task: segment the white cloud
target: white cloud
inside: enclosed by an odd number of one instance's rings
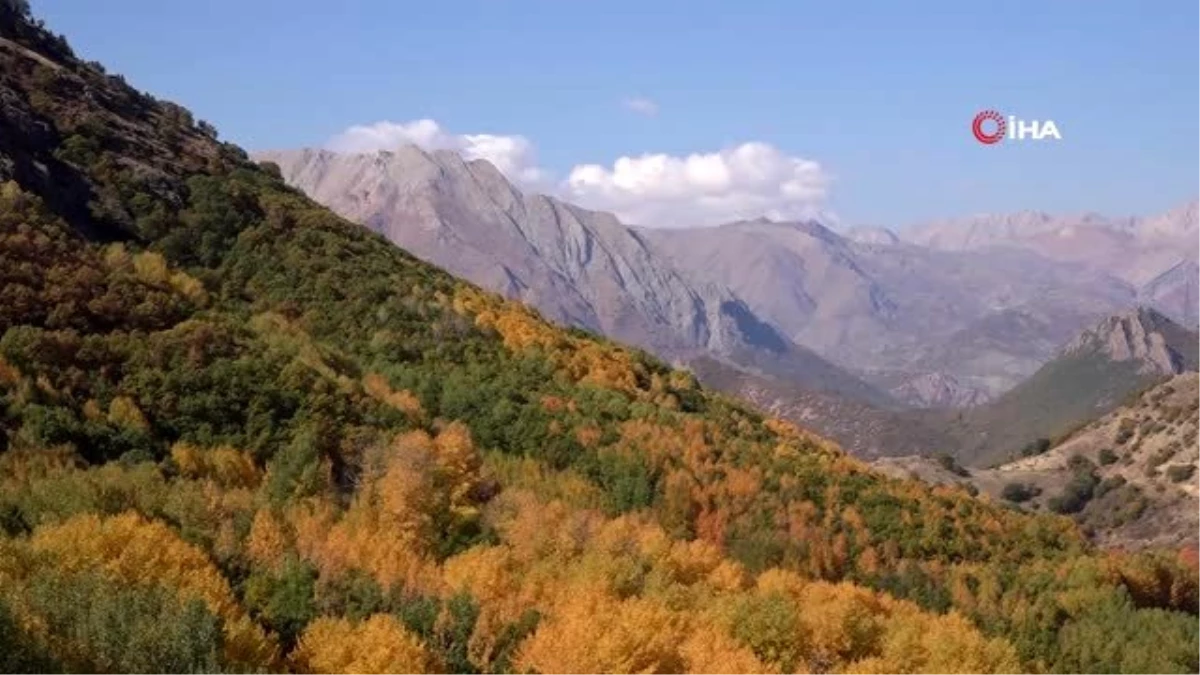
[[[537,165],[536,149],[524,135],[450,134],[433,120],[423,119],[405,123],[383,122],[351,127],[328,141],[327,148],[342,152],[375,152],[413,143],[427,150],[455,150],[468,159],[485,159],[523,189],[548,193],[588,208],[613,212],[626,223],[657,227],[703,226],[759,217],[783,220],[830,216],[822,211],[831,179],[817,162],[792,156],[764,142],[749,142],[714,152],[691,154],[685,157],[660,154],[619,157],[609,168],[596,163],[573,166],[565,180],[554,182],[551,173]]]
[[[405,123],[382,121],[373,124],[353,126],[328,141],[327,148],[338,152],[365,153],[394,149],[402,145],[411,143],[427,150],[455,150],[468,160],[486,159],[511,180],[525,187],[542,185],[547,176],[537,167],[536,154],[533,144],[522,135],[472,134],[458,135],[447,132],[433,119],[421,119]]]
[[[623,101],[623,106],[628,110],[645,116],[652,117],[656,115],[659,111],[659,107],[657,103],[647,98],[641,97],[633,97]]]
[[[827,194],[829,177],[818,163],[788,155],[767,143],[750,142],[716,152],[679,157],[662,154],[646,154],[636,157],[621,157],[609,168],[594,164],[576,166],[564,184],[568,197],[588,207],[613,211],[629,223],[663,227],[712,224],[763,216],[773,219],[798,219],[818,216]]]

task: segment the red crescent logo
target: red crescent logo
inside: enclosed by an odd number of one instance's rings
[[[989,145],[997,143],[1004,138],[1006,131],[1007,124],[1003,117],[996,110],[986,110],[977,114],[974,119],[972,125],[972,131],[976,139],[981,143]],[[989,120],[995,122],[997,128],[991,133],[986,133],[983,128],[984,123]]]

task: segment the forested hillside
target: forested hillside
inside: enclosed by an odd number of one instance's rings
[[[954,490],[883,477],[819,438],[702,389],[691,375],[591,335],[554,327],[529,310],[467,285],[314,204],[178,105],[156,100],[73,55],[68,45],[4,0],[0,14],[0,671],[595,672],[1010,672],[1015,670],[1195,672],[1198,668],[1196,562],[1169,551],[1121,554],[1092,551],[1069,518],[1022,514]]]

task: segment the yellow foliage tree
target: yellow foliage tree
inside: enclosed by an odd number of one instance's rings
[[[469,429],[461,422],[455,421],[438,433],[433,446],[434,456],[440,476],[441,488],[445,493],[449,508],[456,518],[465,520],[478,517],[478,510],[473,495],[479,483],[482,464],[482,460],[472,440]]]
[[[299,672],[314,673],[434,673],[437,667],[425,646],[391,615],[377,614],[358,624],[342,618],[321,617],[309,624],[289,658],[292,667]]]
[[[201,599],[224,623],[226,661],[236,667],[252,670],[276,667],[278,655],[277,645],[244,612],[225,579],[202,551],[181,539],[163,523],[148,520],[134,512],[105,518],[90,514],[76,516],[60,524],[38,529],[30,539],[30,547],[34,552],[53,556],[53,563],[66,572],[95,572],[122,584],[158,584],[175,591],[182,597]]]
[[[998,673],[1019,672],[1023,669],[1013,647],[1002,639],[987,639],[967,620],[957,613],[941,616],[918,611],[914,608],[907,608],[893,614],[887,621],[878,654],[853,662],[846,667],[845,673]]]
[[[628,351],[611,344],[564,335],[560,329],[543,320],[533,311],[519,303],[463,286],[456,290],[451,306],[459,315],[474,316],[475,325],[498,332],[506,347],[514,351],[541,349],[572,380],[621,390],[644,399],[652,399],[659,394],[650,390],[650,378],[642,365],[635,363]]]
[[[123,396],[117,396],[110,402],[108,414],[109,423],[129,429],[144,430],[148,429],[149,425],[143,413],[137,405],[131,398]]]
[[[272,569],[277,569],[282,563],[289,548],[287,534],[284,528],[285,524],[268,509],[263,508],[256,513],[246,543],[246,552],[250,559],[256,563]]]
[[[673,673],[686,671],[687,661],[679,650],[686,637],[686,619],[653,599],[637,598],[618,600],[590,587],[568,590],[533,635],[522,644],[515,662],[519,670],[531,669],[545,673]]]
[[[105,261],[112,267],[121,267],[131,262],[134,271],[138,278],[147,283],[159,286],[168,286],[198,304],[205,304],[208,298],[206,290],[201,282],[182,271],[171,270],[165,258],[156,252],[146,251],[134,254],[131,259],[123,247],[119,249],[111,248],[106,251]]]
[[[778,673],[778,669],[762,662],[751,649],[733,639],[724,631],[713,625],[706,624],[691,631],[680,650],[685,663],[685,671],[689,673]]]
[[[176,442],[171,449],[171,457],[183,475],[192,478],[212,480],[225,487],[239,487],[254,488],[262,481],[262,472],[248,454],[228,446],[221,446],[213,448],[202,448],[183,442]]]
[[[391,534],[418,550],[425,550],[433,536],[433,515],[437,501],[431,439],[423,432],[413,432],[400,437],[393,445],[393,453],[382,475],[373,486],[378,500],[378,511],[382,525],[386,526]]]
[[[364,390],[372,397],[406,414],[412,419],[421,419],[424,414],[419,400],[413,393],[406,390],[394,391],[385,377],[377,373],[369,373],[364,377],[362,382]]]
[[[369,573],[384,589],[400,584],[415,589],[429,587],[435,569],[429,558],[430,546],[435,535],[433,515],[439,506],[439,497],[435,483],[436,465],[433,456],[433,440],[423,432],[411,432],[381,451],[383,465],[374,467],[367,472],[351,506],[344,514],[324,499],[314,499],[293,505],[286,514],[295,533],[296,547],[301,556],[313,563],[323,576],[334,578],[350,570],[359,570]]]

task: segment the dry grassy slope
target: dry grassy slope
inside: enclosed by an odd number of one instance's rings
[[[1122,407],[1085,428],[1044,455],[1006,464],[991,473],[991,484],[978,486],[991,494],[998,494],[1006,483],[1018,480],[1042,486],[1044,492],[1031,503],[1042,508],[1071,474],[1066,462],[1074,455],[1085,456],[1098,464],[1097,472],[1102,481],[1125,480],[1124,486],[1094,498],[1077,517],[1081,523],[1093,529],[1098,542],[1115,546],[1196,544],[1200,525],[1200,486],[1197,479],[1200,457],[1197,447],[1197,374],[1187,372],[1143,394],[1134,405]],[[1119,458],[1115,463],[1101,466],[1100,453],[1107,448]]]
[[[1003,488],[1010,483],[1023,483],[1042,490],[1023,507],[1046,511],[1052,498],[1060,494],[1074,474],[1068,463],[1076,454],[1091,461],[1102,486],[1090,502],[1075,517],[1101,545],[1125,547],[1197,545],[1200,520],[1200,451],[1197,446],[1200,375],[1187,372],[1145,392],[1131,405],[1123,406],[1088,425],[1042,455],[1018,460],[993,469],[972,470],[969,477],[957,476],[928,457],[885,458],[874,463],[880,470],[894,475],[914,476],[931,483],[971,483],[982,493],[1000,501]],[[1100,454],[1107,448],[1117,459],[1105,465]]]

